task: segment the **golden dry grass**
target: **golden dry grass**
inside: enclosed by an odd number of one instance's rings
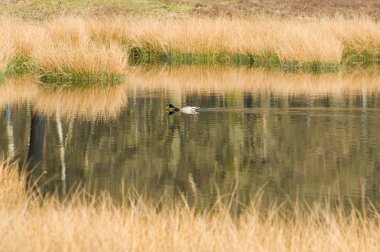
[[[380,24],[366,17],[347,19],[341,17],[331,18],[297,19],[284,19],[269,17],[255,17],[254,19],[204,18],[194,18],[174,20],[160,20],[148,18],[140,20],[124,21],[125,32],[120,32],[120,19],[114,29],[109,25],[110,29],[100,28],[105,33],[95,32],[92,28],[92,33],[97,37],[120,39],[115,34],[125,34],[123,40],[129,42],[132,46],[148,50],[164,52],[174,52],[198,54],[216,54],[220,53],[254,55],[264,56],[273,55],[278,57],[280,61],[339,63],[343,60],[344,53],[351,52],[361,53],[367,51],[378,55],[380,51]]]
[[[270,61],[307,63],[336,64],[351,60],[350,56],[357,54],[371,55],[375,57],[380,54],[380,24],[367,17],[356,17],[348,19],[341,17],[329,18],[325,17],[304,19],[289,18],[285,19],[264,16],[252,18],[197,18],[175,19],[157,19],[149,18],[131,19],[119,17],[115,19],[92,20],[78,17],[61,17],[47,22],[30,22],[7,19],[0,19],[0,26],[2,32],[0,36],[0,44],[10,44],[0,48],[0,67],[2,68],[16,57],[22,57],[31,60],[33,66],[40,74],[48,76],[55,75],[62,78],[69,73],[75,76],[87,74],[101,74],[112,75],[125,73],[130,48],[137,48],[146,53],[152,52],[203,55],[211,57],[215,55],[244,55],[248,57],[254,55]]]
[[[168,251],[346,251],[377,251],[380,244],[380,215],[376,210],[371,217],[364,217],[356,212],[346,215],[318,206],[314,206],[304,212],[296,211],[291,215],[283,215],[275,206],[262,213],[258,201],[250,206],[238,216],[231,214],[226,205],[219,205],[214,209],[200,212],[188,207],[183,202],[173,206],[164,205],[159,209],[140,198],[136,201],[126,199],[122,204],[115,204],[107,197],[89,201],[83,200],[80,194],[62,203],[54,196],[43,199],[34,193],[25,191],[25,174],[19,175],[17,164],[0,161],[0,172],[0,247],[2,251]]]
[[[114,75],[123,75],[127,62],[127,52],[122,50],[118,45],[112,44],[101,44],[91,41],[87,31],[83,28],[88,26],[83,19],[77,19],[68,17],[58,19],[51,22],[42,23],[24,22],[19,20],[7,19],[0,20],[0,26],[2,33],[0,36],[0,45],[5,43],[9,45],[0,48],[0,69],[6,70],[7,67],[10,72],[19,72],[20,65],[26,64],[26,72],[37,73],[42,76],[51,76],[65,80],[76,79],[80,81],[82,76],[92,81],[100,78],[111,79]]]

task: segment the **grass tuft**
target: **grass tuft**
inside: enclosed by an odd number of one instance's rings
[[[29,57],[21,55],[16,57],[9,61],[7,65],[5,73],[10,76],[22,75],[23,74],[31,73],[35,72],[36,67],[32,59]]]

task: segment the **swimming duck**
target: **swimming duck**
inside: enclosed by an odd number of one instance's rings
[[[187,106],[180,108],[175,107],[173,104],[169,104],[166,108],[167,112],[171,114],[175,112],[179,112],[187,114],[195,114],[199,113],[196,111],[200,108],[196,106]]]

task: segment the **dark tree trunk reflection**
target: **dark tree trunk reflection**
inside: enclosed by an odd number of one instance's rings
[[[33,113],[31,118],[30,131],[30,135],[28,153],[28,174],[32,184],[34,184],[38,179],[41,176],[42,172],[40,165],[41,160],[42,160],[44,140],[45,130],[45,117],[39,114]]]

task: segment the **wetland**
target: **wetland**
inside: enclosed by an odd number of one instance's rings
[[[32,1],[4,1],[0,3],[0,183],[0,250],[9,251],[323,251],[377,251],[380,245],[380,141],[378,132],[380,105],[380,32],[377,1],[274,1],[178,1],[174,0],[118,1]],[[167,113],[165,108],[169,103],[181,107],[191,105],[200,107],[197,113]]]

